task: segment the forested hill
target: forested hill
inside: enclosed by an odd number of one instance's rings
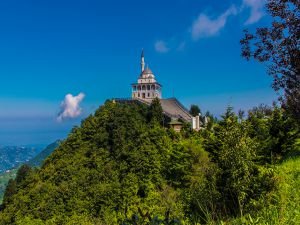
[[[298,129],[280,108],[265,109],[261,108],[253,110],[247,118],[238,117],[228,108],[221,121],[215,121],[211,118],[209,128],[198,133],[190,130],[187,125],[180,134],[164,127],[163,115],[158,99],[149,107],[137,104],[126,104],[107,102],[92,115],[82,122],[81,127],[75,127],[64,142],[49,156],[40,169],[29,169],[18,171],[16,179],[10,181],[6,190],[0,215],[0,224],[184,224],[207,223],[220,220],[228,220],[251,213],[253,217],[266,204],[274,204],[272,196],[276,195],[278,176],[271,167],[289,154],[297,152]]]

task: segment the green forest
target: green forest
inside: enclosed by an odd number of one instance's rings
[[[219,121],[210,116],[208,127],[198,132],[192,131],[187,124],[179,134],[163,126],[165,120],[158,100],[154,100],[150,107],[136,103],[116,103],[109,100],[92,115],[82,122],[81,126],[73,129],[69,136],[47,159],[40,169],[32,169],[28,166],[23,166],[19,169],[15,180],[10,180],[6,190],[0,215],[0,224],[296,224],[300,219],[299,215],[300,195],[299,188],[300,160],[299,156],[300,148],[299,126],[285,112],[282,108],[261,106],[250,110],[247,117],[236,115],[230,106]]]
[[[300,31],[299,1],[291,0],[267,0],[266,6],[272,20],[270,26],[259,28],[253,33],[245,31],[244,38],[240,41],[242,48],[242,57],[248,60],[254,59],[267,66],[269,75],[273,78],[272,88],[280,94],[279,102],[271,106],[259,105],[245,112],[240,109],[237,113],[230,105],[219,118],[207,112],[200,119],[205,122],[199,132],[192,130],[190,124],[184,123],[180,132],[176,132],[167,125],[171,121],[163,112],[159,99],[154,99],[149,107],[136,101],[118,102],[109,100],[74,128],[44,162],[40,168],[33,168],[26,164],[19,168],[14,179],[10,179],[5,191],[0,211],[0,224],[27,225],[73,225],[77,224],[88,225],[142,225],[209,224],[213,225],[236,224],[299,224],[300,218],[300,65]],[[197,105],[192,105],[190,113],[195,116],[201,111]]]

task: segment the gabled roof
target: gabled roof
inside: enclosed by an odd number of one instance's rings
[[[167,99],[160,99],[160,101],[164,114],[172,119],[181,119],[186,122],[191,122],[192,118],[192,114],[191,116],[189,112],[176,98],[169,98]],[[144,99],[146,100],[139,99],[135,99],[138,101],[145,104],[150,105],[151,103],[151,101]]]
[[[189,112],[176,98],[170,98],[168,99],[160,99],[161,105],[164,112],[168,116],[172,118],[182,119],[183,120],[187,122],[191,122],[192,118],[192,114],[191,116]]]

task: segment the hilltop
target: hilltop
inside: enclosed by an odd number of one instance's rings
[[[185,124],[179,134],[165,126],[162,109],[158,100],[154,100],[150,106],[135,103],[123,104],[108,101],[82,123],[80,127],[75,127],[69,135],[45,161],[40,169],[26,168],[18,172],[16,179],[10,182],[6,190],[0,216],[0,224],[183,224],[212,223],[220,221],[230,221],[234,223],[239,220],[251,221],[249,215],[255,218],[267,206],[281,209],[280,214],[274,216],[280,221],[287,219],[285,211],[289,207],[281,207],[284,201],[274,201],[281,192],[282,184],[280,180],[286,174],[281,174],[273,166],[280,168],[281,162],[290,153],[299,151],[299,128],[285,115],[283,110],[277,107],[268,110],[261,108],[252,110],[247,118],[237,117],[229,107],[220,121],[214,121],[212,116],[210,128],[196,132],[190,129],[190,125]],[[290,178],[292,187],[298,183],[294,175]],[[296,166],[292,171],[298,171],[297,164],[292,164]]]

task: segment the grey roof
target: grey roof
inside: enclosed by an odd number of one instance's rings
[[[160,99],[160,101],[164,114],[169,117],[173,119],[181,119],[186,122],[191,122],[192,118],[192,114],[191,116],[189,112],[176,98],[170,98],[166,99]],[[136,100],[148,105],[152,104],[151,103],[151,100],[146,100],[139,99],[137,98]]]
[[[191,122],[192,117],[186,108],[175,98],[171,98],[167,99],[160,99],[161,105],[163,110],[166,115],[172,118],[179,118],[187,122]]]
[[[147,67],[147,69],[146,67],[142,73],[143,74],[152,74],[154,73],[150,70],[151,69]]]

